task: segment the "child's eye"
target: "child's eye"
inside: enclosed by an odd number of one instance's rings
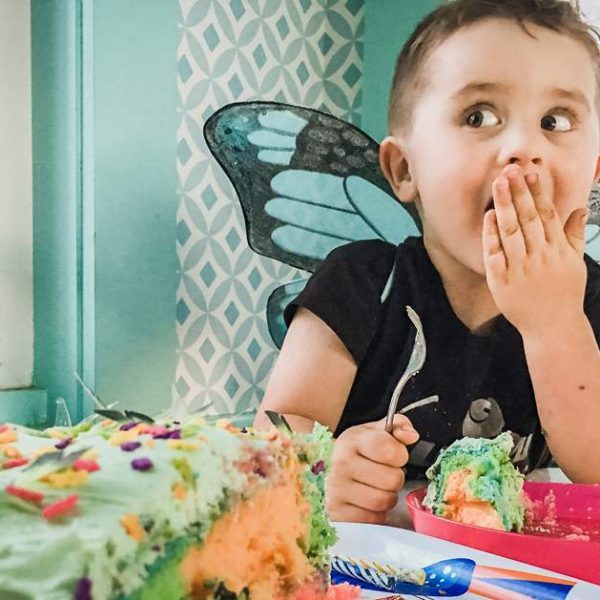
[[[487,108],[477,108],[477,109],[469,111],[466,116],[466,124],[471,127],[478,128],[494,126],[499,124],[499,119],[491,109]]]
[[[573,128],[574,120],[571,116],[560,112],[556,112],[542,117],[541,124],[542,128],[549,131],[553,131],[564,132],[569,131]]]

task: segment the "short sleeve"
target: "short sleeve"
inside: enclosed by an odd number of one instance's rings
[[[333,250],[321,264],[309,280],[303,291],[286,307],[284,315],[285,322],[289,326],[298,307],[305,307],[327,324],[331,328],[348,350],[357,364],[361,362],[375,333],[380,313],[382,293],[392,270],[397,248],[391,244],[378,240],[365,240],[347,244]]]

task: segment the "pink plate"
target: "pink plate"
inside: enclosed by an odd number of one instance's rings
[[[479,549],[594,583],[600,584],[600,485],[525,482],[524,489],[532,502],[531,517],[527,519],[523,533],[512,533],[458,523],[431,514],[422,504],[426,488],[421,488],[408,494],[405,500],[416,531],[428,535]]]

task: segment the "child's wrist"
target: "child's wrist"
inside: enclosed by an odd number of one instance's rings
[[[583,335],[587,335],[591,327],[588,318],[582,310],[571,314],[560,313],[552,322],[530,327],[523,327],[519,329],[525,346],[542,344],[547,345],[553,345],[568,346],[570,340],[577,340]]]

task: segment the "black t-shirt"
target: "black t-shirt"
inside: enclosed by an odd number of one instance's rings
[[[414,327],[408,318],[405,306],[412,306],[421,318],[427,349],[427,358],[421,372],[409,380],[400,397],[397,410],[408,416],[421,438],[410,450],[408,477],[421,477],[442,448],[464,436],[492,438],[504,430],[512,431],[515,442],[511,459],[524,472],[546,465],[551,458],[542,433],[520,333],[502,316],[497,317],[486,335],[474,335],[458,318],[450,305],[441,280],[424,247],[422,238],[413,236],[397,247],[379,240],[358,241],[335,249],[312,276],[305,288],[285,311],[286,323],[290,323],[297,308],[303,306],[327,323],[346,347],[356,362],[358,369],[335,435],[354,425],[381,419],[385,416],[393,390],[407,365],[414,341]],[[600,336],[600,266],[587,256],[588,278],[584,307],[598,340]]]

